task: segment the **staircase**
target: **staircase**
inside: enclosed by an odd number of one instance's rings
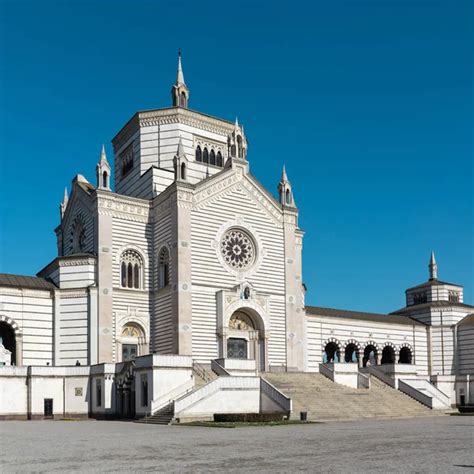
[[[136,421],[136,423],[150,424],[154,424],[169,425],[174,415],[174,407],[173,403],[171,403],[152,415],[147,417],[144,417]]]
[[[390,387],[375,377],[371,377],[371,389],[355,389],[334,383],[319,373],[264,373],[263,377],[292,399],[293,407],[291,418],[298,419],[301,411],[308,412],[308,420],[331,420],[373,418],[389,418],[427,416],[435,414],[428,408],[406,395],[397,390]]]
[[[196,362],[193,362],[194,389],[199,388],[214,380],[218,377],[211,369],[203,366]]]

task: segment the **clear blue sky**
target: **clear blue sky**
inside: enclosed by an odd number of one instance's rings
[[[111,157],[110,140],[135,111],[168,106],[176,68],[176,51],[182,49],[186,82],[191,89],[190,108],[243,123],[250,143],[248,156],[253,174],[274,193],[285,162],[304,228],[304,280],[308,287],[307,304],[380,312],[392,311],[404,305],[404,289],[426,280],[429,252],[436,250],[440,278],[465,285],[466,302],[473,304],[473,5],[471,1],[382,0],[290,2],[122,1],[4,1],[0,2],[0,39],[1,249],[0,272],[34,274],[57,255],[53,228],[59,223],[58,207],[64,188],[78,172],[95,182],[95,167],[103,141]]]

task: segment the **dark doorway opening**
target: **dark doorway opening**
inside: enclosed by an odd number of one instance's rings
[[[11,365],[16,365],[16,343],[15,334],[13,328],[8,324],[4,322],[0,322],[0,342],[7,350],[11,352]]]
[[[45,398],[44,401],[44,418],[47,419],[52,419],[53,417],[53,399],[49,398]]]

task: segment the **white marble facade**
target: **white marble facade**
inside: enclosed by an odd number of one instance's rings
[[[381,364],[384,355],[393,363],[410,363],[419,377],[436,377],[440,382],[448,380],[453,391],[459,374],[468,390],[474,365],[472,307],[463,302],[463,287],[438,280],[436,263],[432,255],[429,281],[406,291],[406,306],[388,316],[305,306],[302,266],[303,231],[298,227],[298,212],[290,182],[284,169],[276,198],[251,175],[244,129],[237,121],[230,122],[188,109],[189,94],[180,63],[176,84],[172,87],[173,107],[136,113],[113,139],[115,183],[111,186],[111,168],[103,148],[96,171],[96,184],[77,174],[60,204],[60,223],[56,229],[58,257],[34,277],[0,276],[0,328],[4,350],[2,360],[5,365],[62,366],[116,363],[147,354],[191,356],[194,361],[210,367],[211,361],[230,357],[253,359],[259,371],[319,371],[319,364],[335,358],[339,361]]]

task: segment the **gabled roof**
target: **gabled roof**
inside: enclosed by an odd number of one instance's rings
[[[434,301],[420,304],[410,305],[395,311],[389,314],[401,314],[409,312],[413,312],[415,310],[421,310],[433,308],[451,307],[470,308],[474,308],[474,306],[462,303],[455,303],[447,301]]]
[[[0,286],[4,287],[27,288],[32,289],[49,290],[57,288],[52,282],[43,278],[30,276],[26,276],[10,274],[0,273]]]
[[[458,326],[463,325],[470,325],[474,326],[474,313],[470,314],[469,314],[462,319],[457,323]]]
[[[401,316],[388,314],[371,313],[329,308],[306,306],[306,312],[308,316],[324,316],[357,320],[369,321],[393,324],[419,325],[424,326],[424,324],[418,321],[412,319],[406,316]]]

